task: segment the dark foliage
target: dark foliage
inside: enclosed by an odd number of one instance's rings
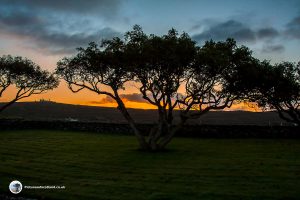
[[[93,42],[85,49],[80,47],[76,56],[64,59],[58,63],[57,72],[66,81],[73,92],[77,92],[85,88],[97,93],[107,95],[116,101],[119,109],[134,131],[142,149],[158,150],[162,149],[170,142],[174,135],[185,123],[189,119],[198,118],[211,110],[218,110],[231,107],[233,103],[245,100],[257,100],[262,104],[277,106],[282,104],[276,104],[264,98],[271,97],[269,93],[273,91],[268,84],[272,85],[273,78],[283,83],[276,86],[276,91],[282,90],[289,93],[282,94],[277,92],[273,95],[277,102],[284,102],[286,107],[290,106],[286,101],[300,97],[299,93],[294,97],[298,82],[293,83],[290,81],[299,78],[299,70],[296,75],[294,66],[284,67],[280,65],[272,67],[266,62],[261,62],[253,57],[251,52],[246,46],[238,46],[233,39],[229,39],[224,42],[207,41],[204,46],[200,47],[185,32],[179,35],[175,29],[171,29],[167,34],[162,36],[148,35],[143,32],[140,26],[135,25],[132,30],[125,34],[124,39],[116,38],[104,41],[98,46]],[[124,84],[128,81],[135,81],[144,100],[157,107],[158,118],[157,123],[151,130],[148,137],[143,136],[128,112],[119,94],[120,90],[125,89]],[[175,108],[179,108],[181,112],[180,123],[174,124],[173,113]],[[272,80],[267,80],[270,74]],[[283,86],[289,88],[284,90]],[[260,79],[261,75],[265,78]]]
[[[19,57],[13,57],[9,55],[0,57],[0,99],[9,86],[14,86],[17,90],[15,97],[0,108],[0,112],[2,111],[12,104],[17,101],[35,94],[40,94],[52,89],[58,86],[58,81],[53,75],[48,72],[43,70],[37,65],[31,61],[25,58]]]
[[[300,63],[297,64],[289,62],[284,62],[277,64],[273,65],[266,61],[260,63],[259,67],[255,70],[257,75],[253,81],[255,85],[254,89],[250,96],[252,97],[252,101],[257,101],[259,105],[266,109],[276,109],[278,113],[281,118],[287,121],[295,124],[300,125]]]

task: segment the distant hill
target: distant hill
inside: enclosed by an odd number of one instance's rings
[[[24,102],[16,103],[4,111],[0,115],[0,119],[2,118],[32,120],[51,121],[55,120],[72,121],[94,122],[117,123],[126,123],[122,116],[116,108],[112,108],[88,106],[65,104],[46,101],[40,102]],[[199,119],[189,121],[189,124],[207,124],[211,125],[215,124],[222,125],[259,125],[263,126],[276,125],[286,125],[287,123],[279,118],[276,112],[268,112],[258,113],[242,111],[216,111],[214,112],[210,112]],[[137,123],[155,123],[157,118],[156,110],[128,109]],[[175,120],[178,120],[179,111],[175,111]]]

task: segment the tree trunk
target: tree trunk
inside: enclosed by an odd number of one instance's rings
[[[163,111],[159,111],[159,118],[158,125],[154,127],[156,129],[152,129],[149,135],[149,141],[148,139],[149,144],[149,148],[150,147],[152,151],[158,151],[162,149],[159,143],[159,141],[161,138],[163,134],[168,135],[168,131],[166,117],[164,112]]]
[[[150,131],[148,138],[148,142],[149,146],[150,149],[155,151],[155,149],[156,151],[158,147],[155,141],[156,136],[158,131],[158,126],[156,125],[154,125]]]
[[[115,95],[115,99],[118,105],[118,108],[122,114],[129,124],[138,140],[140,147],[142,150],[151,151],[153,152],[163,150],[167,144],[171,141],[176,132],[180,129],[185,122],[187,120],[183,119],[182,119],[180,123],[174,128],[171,127],[171,124],[168,124],[167,119],[166,121],[165,115],[166,113],[160,110],[159,113],[159,119],[158,124],[153,127],[150,132],[148,137],[148,141],[146,141],[145,136],[142,135],[136,126],[135,122],[134,121],[131,117],[126,108],[122,100],[119,96],[117,92],[118,91],[114,91]]]
[[[288,122],[296,124],[299,126],[300,126],[300,121],[299,114],[297,110],[293,110],[289,108],[285,110],[282,106],[278,105],[274,105],[274,107],[275,107],[280,118]]]
[[[169,128],[171,129],[169,133],[162,138],[159,144],[160,148],[163,149],[165,148],[167,144],[171,141],[176,133],[182,128],[185,123],[186,120],[184,118],[184,120],[182,119],[180,123],[175,126],[174,128]]]
[[[149,146],[145,139],[145,138],[140,132],[136,126],[135,122],[134,121],[128,112],[124,104],[121,99],[115,91],[115,95],[118,106],[118,108],[122,114],[129,124],[132,130],[133,130],[136,137],[139,143],[141,149],[144,150],[148,150],[149,148]]]
[[[1,107],[0,108],[0,112],[1,112],[6,109],[6,108],[10,106],[17,101],[15,100],[13,100],[7,103]]]

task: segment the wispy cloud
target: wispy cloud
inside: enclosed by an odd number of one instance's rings
[[[289,37],[292,38],[296,39],[300,39],[300,16],[296,16],[298,17],[293,18],[286,26],[285,34]]]
[[[203,42],[211,39],[219,41],[220,40],[225,40],[228,38],[233,38],[239,42],[245,42],[254,43],[258,41],[259,40],[271,40],[275,39],[280,36],[280,31],[278,30],[273,27],[262,27],[264,28],[255,29],[245,23],[243,23],[233,19],[222,22],[209,24],[205,25],[208,26],[202,32],[192,35],[193,39],[201,43]],[[195,24],[193,28],[197,27],[196,26]],[[198,26],[200,26],[199,23]]]
[[[118,0],[74,0],[71,1],[67,0],[63,1],[59,0],[44,1],[38,0],[28,0],[24,1],[14,0],[1,0],[1,6],[12,9],[19,9],[32,11],[36,13],[40,11],[44,12],[46,11],[50,11],[66,13],[71,13],[87,15],[92,14],[99,15],[107,17],[112,17],[116,16],[122,1]]]
[[[280,34],[278,30],[272,27],[267,27],[269,28],[262,28],[256,31],[256,37],[259,39],[273,39],[279,36],[280,36]]]
[[[270,44],[268,45],[264,45],[262,49],[262,52],[267,53],[279,53],[283,52],[285,48],[283,47],[285,46],[278,44],[276,44],[272,45],[274,44]]]
[[[146,103],[146,102],[143,98],[141,94],[137,93],[134,93],[130,94],[122,94],[120,95],[121,99],[125,102],[129,102],[142,103]],[[111,103],[115,103],[115,100],[108,96],[106,96],[101,99],[102,100],[96,101],[90,101],[87,103],[92,104],[98,104],[98,105]]]
[[[260,51],[263,53],[282,53],[285,49],[285,43],[283,43],[289,39],[300,40],[300,15],[292,19],[284,26],[280,28],[276,28],[272,26],[259,27],[247,24],[247,22],[242,22],[236,19],[231,19],[226,21],[208,20],[201,21],[194,25],[191,29],[196,33],[192,35],[192,38],[201,44],[210,39],[217,41],[223,41],[229,38],[234,38],[238,43],[242,44],[246,43],[251,45],[254,44],[261,44]],[[197,29],[200,30],[197,34]]]
[[[254,41],[255,39],[255,32],[250,28],[244,24],[238,21],[234,20],[227,20],[229,21],[222,22],[208,27],[207,29],[200,33],[193,35],[193,39],[194,39],[199,42],[201,42],[212,39],[215,40],[224,40],[229,37],[235,38],[238,41]]]
[[[74,53],[77,47],[84,46],[93,41],[98,42],[102,39],[108,39],[117,36],[121,36],[121,33],[109,27],[95,28],[90,15],[95,14],[108,18],[116,12],[117,12],[120,2],[116,0],[110,1],[98,1],[94,0],[88,1],[81,1],[77,0],[73,1],[38,1],[33,0],[23,1],[16,1],[12,0],[8,1],[5,0],[0,2],[0,34],[13,35],[23,39],[22,45],[39,51],[44,50],[51,54],[67,54]]]

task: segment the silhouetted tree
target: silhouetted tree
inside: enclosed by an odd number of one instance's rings
[[[159,117],[157,126],[153,127],[149,135],[148,140],[149,147],[153,150],[164,148],[165,144],[163,144],[162,137],[166,137],[174,131],[173,122],[173,111],[178,104],[176,98],[179,93],[179,88],[185,81],[187,73],[193,64],[197,49],[194,41],[185,33],[178,35],[175,29],[171,29],[168,34],[161,37],[153,35],[147,36],[139,26],[135,26],[134,29],[126,34],[127,43],[126,48],[127,55],[130,60],[133,67],[133,73],[136,81],[140,87],[139,89],[143,98],[151,104],[157,107]]]
[[[128,112],[119,94],[120,90],[124,90],[124,84],[128,81],[132,80],[132,76],[127,67],[127,62],[124,53],[125,43],[119,38],[114,38],[110,40],[103,41],[100,47],[94,43],[90,43],[87,48],[78,48],[78,54],[70,58],[65,58],[58,62],[56,72],[59,75],[66,81],[71,91],[75,93],[80,91],[83,89],[87,89],[100,95],[106,95],[115,100],[118,105],[118,108],[133,130],[142,149],[146,149],[147,145],[145,139],[136,126],[134,121]]]
[[[3,97],[4,92],[6,91],[9,86],[14,86],[16,89],[16,93],[13,99],[6,103],[0,107],[0,112],[2,111],[12,104],[17,101],[35,94],[40,94],[47,91],[52,89],[58,86],[58,80],[53,75],[46,71],[40,69],[40,67],[31,61],[25,58],[19,57],[13,57],[9,55],[0,57],[0,98]]]
[[[143,95],[143,98],[153,105],[157,106],[159,118],[157,128],[152,130],[149,136],[148,141],[151,149],[163,149],[170,142],[174,135],[185,123],[189,119],[199,117],[211,110],[223,109],[232,105],[234,101],[242,97],[245,89],[237,77],[238,73],[244,68],[252,65],[256,62],[248,48],[244,47],[237,47],[235,41],[230,39],[225,42],[220,42],[216,43],[212,41],[208,42],[201,48],[195,46],[195,42],[191,40],[187,34],[178,35],[174,29],[170,30],[168,35],[160,37],[150,35],[146,41],[147,36],[139,28],[131,32],[127,33],[134,44],[131,48],[137,52],[136,58],[137,62],[134,72],[136,79],[141,85],[140,90]],[[173,118],[173,111],[177,107],[181,108],[180,122],[174,125]],[[128,45],[132,45],[130,41]]]
[[[134,130],[142,149],[159,150],[164,148],[170,142],[174,135],[184,124],[189,118],[198,118],[208,111],[230,107],[232,103],[243,95],[240,91],[243,87],[238,80],[237,75],[241,68],[252,65],[254,60],[249,50],[245,47],[237,47],[235,41],[230,39],[225,42],[208,42],[201,48],[185,33],[179,35],[173,28],[164,36],[147,35],[142,31],[141,27],[136,25],[133,30],[126,33],[124,40],[117,38],[110,40],[104,41],[100,47],[93,43],[85,49],[79,47],[79,52],[75,57],[62,59],[58,64],[57,71],[67,82],[72,92],[77,92],[85,88],[97,93],[108,95],[117,102],[118,108]],[[124,83],[131,80],[135,80],[143,98],[151,104],[157,107],[158,115],[158,123],[152,129],[147,137],[139,131],[119,95],[119,90],[124,89]],[[174,124],[173,116],[175,108],[181,108],[181,119],[179,123]]]
[[[294,123],[300,126],[300,63],[297,64],[289,62],[284,62],[277,64],[273,65],[266,61],[262,61],[259,67],[256,71],[257,76],[255,77],[255,81],[256,85],[251,95],[253,101],[257,101],[259,105],[267,109],[276,109],[280,117],[288,122]]]

